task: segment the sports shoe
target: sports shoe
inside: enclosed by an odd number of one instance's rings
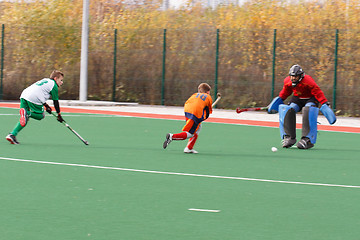
[[[198,152],[197,151],[193,149],[189,149],[187,146],[184,150],[184,153],[190,153],[197,154]]]
[[[23,108],[21,108],[19,112],[20,114],[20,125],[23,127],[25,127],[26,123],[27,123],[28,117],[26,110]]]
[[[302,137],[302,139],[297,143],[297,147],[300,149],[308,149],[313,147],[314,145],[314,143],[313,145],[308,137]]]
[[[6,136],[6,140],[7,140],[12,144],[19,144],[19,143],[16,138],[13,134],[9,134]]]
[[[285,134],[283,141],[282,139],[282,144],[283,148],[289,148],[295,144],[297,140],[295,139],[297,138],[291,138],[290,136],[286,135]]]
[[[166,149],[167,146],[171,143],[173,134],[169,133],[166,135],[166,139],[163,144],[163,148]]]

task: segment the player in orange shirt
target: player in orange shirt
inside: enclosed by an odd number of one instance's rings
[[[186,123],[181,132],[176,134],[169,133],[166,135],[166,139],[163,144],[164,149],[169,145],[172,140],[184,140],[190,138],[187,145],[184,150],[184,153],[199,153],[193,149],[201,129],[201,122],[207,119],[212,112],[212,99],[210,93],[211,88],[209,84],[205,83],[201,83],[198,87],[198,92],[193,94],[185,103],[184,108]]]

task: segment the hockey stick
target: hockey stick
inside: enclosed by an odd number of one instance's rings
[[[89,145],[88,141],[87,141],[81,137],[78,133],[69,126],[69,124],[67,124],[65,120],[61,123],[64,125],[79,138],[85,145]],[[51,113],[52,115],[57,118],[56,114],[52,112]]]
[[[212,107],[215,107],[218,102],[219,102],[221,98],[221,94],[219,92],[217,95],[217,99],[216,99],[214,103],[213,101]]]
[[[268,108],[269,107],[265,107],[249,108],[239,108],[239,106],[236,110],[236,111],[238,114],[242,112],[249,111],[258,111],[267,110]]]

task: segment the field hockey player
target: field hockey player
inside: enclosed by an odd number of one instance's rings
[[[54,70],[51,74],[49,78],[44,78],[36,82],[25,89],[23,91],[20,97],[20,119],[13,130],[6,136],[6,140],[7,140],[12,144],[19,144],[16,138],[17,134],[26,126],[30,118],[38,120],[42,120],[45,116],[44,111],[44,107],[49,114],[52,114],[52,109],[46,102],[51,96],[57,113],[57,119],[60,123],[64,121],[61,115],[60,110],[58,92],[58,87],[62,86],[63,82],[64,74],[60,71]]]
[[[313,147],[317,139],[317,119],[319,111],[318,105],[321,105],[320,110],[327,119],[330,124],[334,124],[336,120],[335,114],[329,105],[329,103],[320,87],[315,82],[311,76],[305,74],[304,70],[298,65],[293,65],[289,71],[289,75],[284,80],[283,88],[280,92],[278,97],[274,98],[270,104],[268,109],[268,113],[274,113],[279,112],[280,132],[283,148],[289,148],[297,142],[296,137],[296,113],[302,111],[302,135],[301,139],[296,146],[300,149],[308,149]],[[284,102],[292,93],[293,95],[288,104],[284,104]]]
[[[199,133],[201,129],[201,125],[202,121],[206,120],[212,112],[212,99],[210,93],[211,88],[209,84],[205,83],[201,83],[198,87],[198,92],[193,94],[185,103],[184,108],[186,123],[181,132],[176,134],[168,133],[165,140],[163,144],[163,148],[166,149],[170,143],[174,140],[184,140],[189,138],[188,143],[184,150],[184,153],[199,153],[193,149],[198,137]]]

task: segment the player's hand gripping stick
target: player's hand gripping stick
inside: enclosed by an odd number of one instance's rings
[[[217,99],[216,99],[214,103],[213,101],[212,107],[215,107],[218,102],[219,102],[221,98],[221,94],[219,93],[217,93]]]

